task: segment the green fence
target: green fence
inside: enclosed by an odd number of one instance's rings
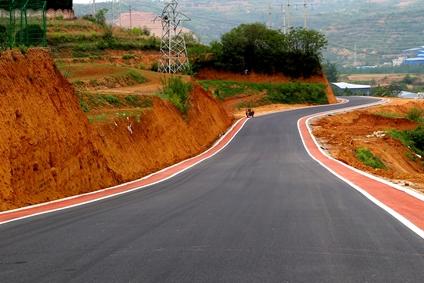
[[[46,35],[46,0],[0,0],[0,49],[12,48],[18,46],[46,46],[47,42]]]

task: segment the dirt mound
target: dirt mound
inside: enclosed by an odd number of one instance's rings
[[[195,87],[190,99],[190,109],[186,117],[182,117],[174,106],[155,98],[153,109],[144,113],[139,122],[131,120],[121,119],[112,124],[95,126],[89,123],[81,109],[72,87],[57,70],[47,52],[40,50],[29,50],[25,56],[17,51],[2,53],[0,59],[0,148],[0,211],[73,195],[115,185],[122,181],[134,179],[198,153],[207,148],[232,122],[221,105],[199,87]]]
[[[314,134],[334,157],[350,165],[365,171],[388,178],[396,180],[405,180],[411,182],[415,187],[424,191],[424,167],[420,159],[414,157],[413,153],[399,141],[394,139],[385,132],[392,129],[403,130],[411,130],[417,128],[417,123],[403,118],[410,108],[424,106],[423,102],[395,101],[388,105],[376,107],[366,110],[351,112],[324,118],[313,122]],[[374,169],[363,164],[355,157],[355,151],[359,148],[367,148],[384,162],[386,169]],[[383,117],[390,114],[399,116],[396,117]]]
[[[202,69],[196,76],[197,79],[202,80],[221,80],[241,82],[269,83],[283,83],[292,82],[315,83],[321,83],[327,86],[327,94],[329,103],[336,103],[337,101],[334,93],[326,77],[322,75],[316,75],[309,78],[291,78],[286,76],[282,74],[270,75],[260,74],[252,72],[247,75],[239,73],[235,73],[215,70],[211,69]]]

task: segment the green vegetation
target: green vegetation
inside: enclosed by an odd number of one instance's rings
[[[125,75],[133,81],[139,84],[145,83],[147,80],[146,78],[142,76],[139,72],[132,70],[131,70]]]
[[[105,94],[101,94],[84,92],[79,94],[80,104],[81,108],[84,112],[88,112],[93,109],[104,108],[117,108],[126,107],[130,108],[134,107],[139,108],[148,108],[153,106],[152,97],[148,96],[131,95],[121,96],[123,95]]]
[[[407,119],[413,121],[418,122],[422,122],[422,118],[424,113],[424,110],[423,109],[414,107],[409,110],[406,116]]]
[[[220,99],[224,99],[242,94],[245,95],[249,95],[265,93],[264,102],[273,103],[286,103],[290,104],[299,103],[304,103],[323,104],[328,103],[325,86],[321,84],[309,83],[261,83],[239,82],[212,80],[206,80],[199,83],[207,90],[213,91],[214,95]]]
[[[215,57],[206,66],[211,65],[216,68],[241,73],[247,71],[254,71],[260,73],[282,73],[291,77],[307,77],[321,72],[320,60],[321,58],[321,53],[327,44],[325,36],[317,31],[300,28],[291,29],[287,35],[277,30],[267,28],[264,24],[257,23],[255,24],[243,24],[227,33],[222,36],[220,42],[214,42],[211,47]]]
[[[398,96],[401,91],[402,91],[402,87],[397,83],[391,83],[390,85],[386,86],[378,86],[372,89],[372,94],[373,96],[384,97],[394,97]]]
[[[398,140],[403,144],[421,156],[424,156],[424,128],[423,126],[419,126],[415,129],[410,131],[405,131],[393,130],[389,131],[389,133],[393,138]]]
[[[386,168],[383,162],[370,151],[369,149],[365,148],[360,148],[356,149],[356,158],[361,161],[361,162],[367,166],[371,167],[375,169],[382,169]]]
[[[56,57],[61,57],[60,54],[70,52],[74,57],[83,58],[89,58],[93,55],[100,57],[104,55],[104,50],[159,50],[160,46],[160,42],[157,38],[146,35],[144,32],[138,33],[132,30],[118,29],[113,29],[105,24],[101,23],[101,19],[90,16],[86,16],[81,19],[69,21],[57,19],[48,21],[48,28],[47,39],[48,43]],[[129,54],[125,54],[123,59],[129,59],[134,58]]]
[[[170,77],[172,78],[162,80],[162,90],[160,94],[161,97],[171,102],[181,113],[186,114],[188,110],[188,98],[190,93],[192,89],[192,85],[183,81],[180,77]]]
[[[129,95],[124,98],[127,104],[134,107],[145,108],[151,107],[153,106],[152,99],[146,99],[146,97],[145,96],[142,100],[141,97],[138,95]]]
[[[396,119],[403,118],[403,116],[397,113],[391,112],[378,112],[373,114],[379,116],[386,118],[392,119]]]
[[[133,54],[124,54],[122,57],[123,60],[126,60],[135,59],[135,55]]]

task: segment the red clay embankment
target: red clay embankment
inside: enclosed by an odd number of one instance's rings
[[[247,75],[223,71],[219,71],[211,69],[203,69],[197,74],[196,78],[200,80],[221,80],[241,82],[268,83],[286,83],[290,82],[311,83],[320,83],[326,86],[327,97],[330,104],[337,103],[337,100],[329,82],[324,74],[316,75],[312,76],[308,78],[291,78],[281,74],[270,75],[260,74],[252,72]]]
[[[187,117],[182,117],[178,111],[167,102],[156,99],[152,109],[145,112],[140,122],[121,120],[116,124],[91,125],[80,108],[78,100],[72,87],[58,71],[48,53],[41,50],[29,50],[25,56],[18,52],[4,52],[0,56],[0,210],[6,210],[96,190],[141,177],[146,174],[187,158],[204,150],[231,124],[232,118],[227,115],[220,103],[196,86],[190,98],[190,106]],[[131,132],[127,129],[131,123]]]

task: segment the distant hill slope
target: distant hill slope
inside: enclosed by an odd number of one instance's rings
[[[327,58],[342,65],[351,65],[354,60],[354,52],[356,43],[358,64],[368,65],[386,62],[390,61],[393,55],[404,49],[424,44],[423,34],[424,28],[424,1],[420,0],[309,0],[308,19],[308,26],[322,31],[328,35],[329,41],[329,50],[326,54]],[[218,39],[220,35],[241,23],[256,22],[266,23],[276,28],[282,28],[283,22],[281,0],[272,0],[268,1],[258,0],[234,0],[198,1],[180,0],[181,9],[193,20],[184,25],[192,31],[204,42],[208,42]],[[140,11],[160,13],[163,4],[159,1],[145,0],[140,0],[131,4],[132,11]],[[290,14],[291,21],[294,26],[303,26],[304,5],[293,5],[293,3],[303,3],[303,1],[291,0],[292,6]],[[77,16],[92,12],[90,5],[74,5]],[[112,9],[110,3],[99,3],[98,7]],[[122,12],[127,12],[130,7],[122,4],[120,8]],[[115,7],[115,12],[119,8]]]

